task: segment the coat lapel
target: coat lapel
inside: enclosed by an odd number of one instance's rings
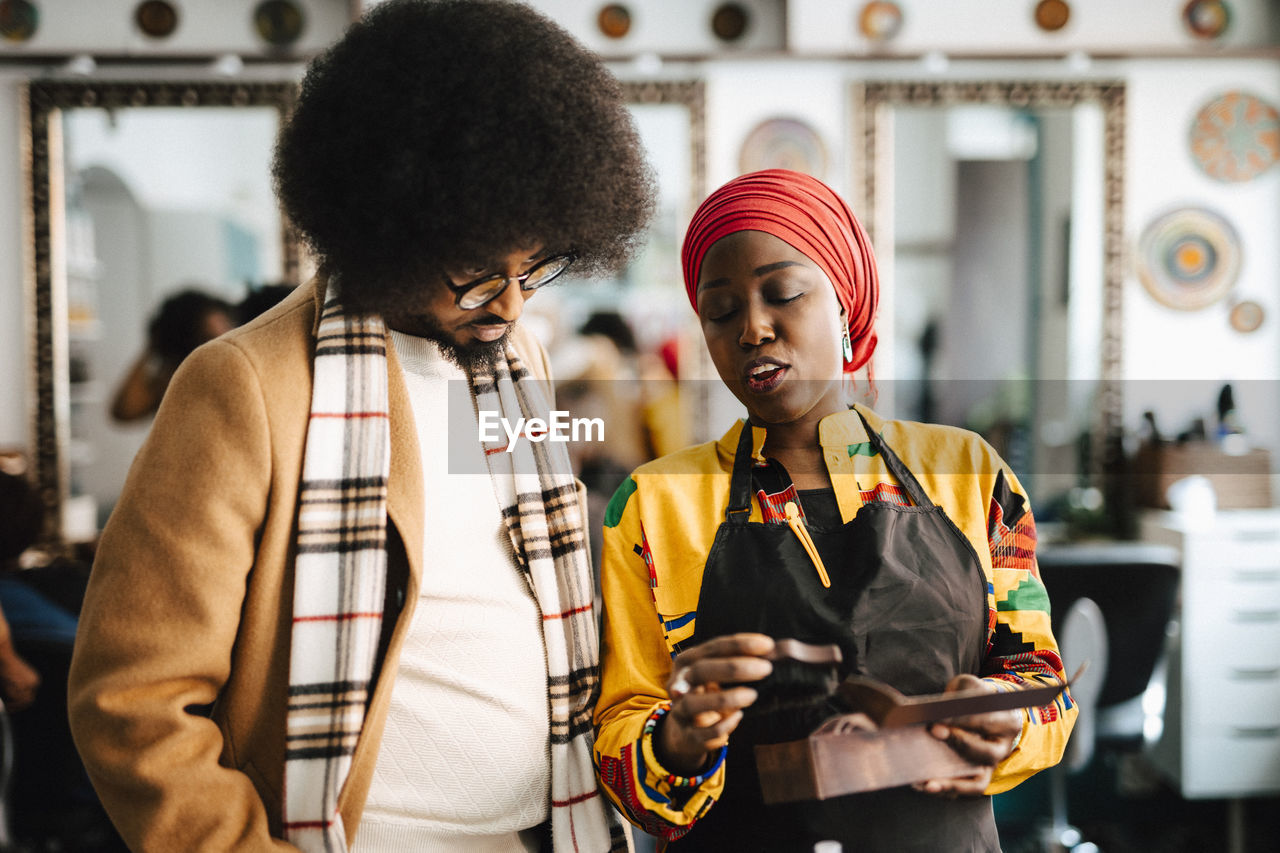
[[[389,334],[386,343],[388,374],[388,402],[390,422],[391,459],[388,486],[388,514],[405,544],[410,572],[406,594],[416,598],[422,575],[424,525],[423,508],[425,504],[422,464],[414,418],[401,367]]]

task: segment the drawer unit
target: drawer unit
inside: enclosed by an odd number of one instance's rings
[[[1267,727],[1222,731],[1216,734],[1202,734],[1184,744],[1181,785],[1184,796],[1191,798],[1231,798],[1276,790],[1276,777],[1280,770],[1280,722]]]
[[[1142,519],[1142,539],[1178,547],[1181,555],[1181,584],[1178,609],[1169,633],[1168,690],[1164,732],[1150,755],[1155,764],[1178,783],[1184,796],[1195,798],[1235,798],[1280,793],[1280,509],[1221,511],[1210,520],[1188,520],[1170,512],[1152,513]]]

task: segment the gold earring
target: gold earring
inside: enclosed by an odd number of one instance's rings
[[[845,327],[842,334],[842,348],[844,360],[847,362],[852,362],[853,358],[853,354],[850,336],[847,326]]]

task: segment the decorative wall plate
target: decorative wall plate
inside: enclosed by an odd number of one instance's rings
[[[38,9],[27,0],[0,0],[0,34],[5,40],[13,42],[21,42],[29,40],[35,33],[38,28],[39,16]]]
[[[897,35],[901,28],[903,19],[902,11],[897,3],[886,0],[873,0],[864,4],[858,17],[858,28],[867,39],[877,42],[887,41]]]
[[[306,21],[302,9],[292,0],[264,0],[254,8],[253,21],[256,32],[263,40],[272,45],[282,47],[293,43],[301,36]]]
[[[1184,7],[1182,16],[1184,25],[1192,35],[1202,39],[1213,39],[1222,35],[1228,28],[1230,21],[1230,9],[1223,0],[1191,0]]]
[[[1199,310],[1219,300],[1229,292],[1239,273],[1241,254],[1239,239],[1233,226],[1219,214],[1204,208],[1188,207],[1170,211],[1151,222],[1144,230],[1139,241],[1138,272],[1140,280],[1156,300],[1169,307],[1181,310]]]
[[[711,27],[713,32],[721,41],[730,42],[741,38],[745,33],[749,24],[749,11],[739,3],[730,2],[720,4],[714,11],[711,21]]]
[[[613,3],[603,6],[597,14],[597,27],[606,37],[616,39],[624,37],[629,31],[631,24],[631,17],[629,9],[625,5]]]
[[[1261,326],[1265,316],[1264,310],[1258,302],[1250,300],[1243,300],[1238,302],[1232,307],[1229,317],[1230,324],[1234,330],[1243,333],[1249,333],[1255,331]]]
[[[1068,22],[1071,10],[1069,4],[1064,0],[1042,0],[1035,6],[1034,17],[1037,26],[1046,31],[1056,31],[1062,29]]]
[[[1268,169],[1280,159],[1280,114],[1275,107],[1250,94],[1240,91],[1229,91],[1206,104],[1197,114],[1190,128],[1189,141],[1192,157],[1199,168],[1211,177],[1224,182],[1247,181]]]
[[[760,123],[747,135],[740,152],[739,169],[743,173],[772,168],[782,168],[806,173],[820,179],[824,177],[827,161],[826,149],[818,133],[804,121],[791,118],[773,118]]]
[[[135,21],[140,30],[146,35],[155,38],[164,38],[169,36],[176,30],[178,23],[178,13],[172,4],[163,0],[146,0],[135,8]]]

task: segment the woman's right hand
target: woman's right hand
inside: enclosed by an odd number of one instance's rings
[[[729,735],[740,723],[744,709],[757,700],[757,690],[738,683],[760,681],[772,672],[772,663],[764,657],[774,649],[773,638],[752,632],[718,637],[683,652],[676,657],[666,686],[672,705],[659,727],[655,749],[659,760],[668,770],[681,775],[694,775],[704,768],[711,756],[728,742]],[[737,685],[726,689],[719,686],[726,683]]]

